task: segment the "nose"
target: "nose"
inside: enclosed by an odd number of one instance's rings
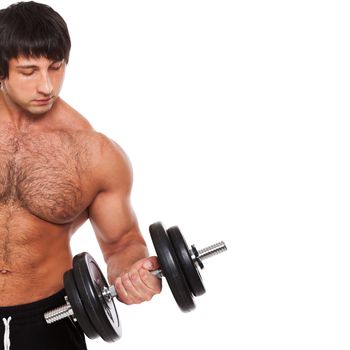
[[[45,72],[41,74],[39,79],[37,88],[38,92],[44,95],[51,95],[53,90],[53,87],[51,79],[48,73],[46,72]]]

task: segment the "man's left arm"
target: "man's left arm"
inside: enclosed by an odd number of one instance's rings
[[[102,184],[101,189],[94,199],[89,208],[89,217],[106,262],[109,283],[115,285],[119,300],[127,304],[139,303],[150,299],[161,291],[161,281],[155,276],[149,272],[159,267],[157,257],[148,257],[148,250],[139,229],[136,217],[130,203],[130,195],[132,184],[132,176],[131,167],[123,151],[115,144],[107,142],[103,149],[102,160],[98,170]]]

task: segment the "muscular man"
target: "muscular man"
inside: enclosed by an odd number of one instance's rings
[[[46,349],[86,349],[84,337],[79,328],[68,319],[49,325],[45,324],[43,313],[63,303],[63,273],[71,268],[72,260],[70,241],[73,234],[86,220],[90,220],[107,265],[109,283],[115,284],[120,300],[127,304],[139,303],[150,299],[161,290],[161,282],[148,271],[158,268],[156,257],[148,257],[145,242],[140,233],[135,215],[130,204],[130,195],[132,180],[130,165],[125,154],[117,144],[93,129],[87,120],[59,97],[70,52],[70,39],[66,24],[59,14],[48,6],[32,2],[23,2],[0,10],[0,253],[0,315],[1,319],[0,334],[4,334],[4,349]]]

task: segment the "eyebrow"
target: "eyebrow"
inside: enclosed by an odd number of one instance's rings
[[[36,65],[27,64],[29,65],[17,65],[16,68],[25,69],[35,69],[40,67]],[[63,60],[59,60],[58,61],[54,61],[49,65],[52,66],[50,65],[58,64],[62,62],[63,64]]]
[[[16,68],[25,69],[34,69],[39,67],[35,65],[34,65],[17,65]]]

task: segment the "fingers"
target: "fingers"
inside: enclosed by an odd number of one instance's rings
[[[147,288],[153,292],[153,294],[158,294],[160,293],[162,288],[161,279],[160,279],[152,274],[151,271],[144,269],[140,269],[139,271],[139,275],[142,282]]]
[[[153,296],[160,293],[161,289],[161,281],[156,277],[151,274],[149,270],[142,267],[138,269],[133,269],[127,273],[117,278],[115,285],[116,290],[118,295],[118,299],[126,304],[138,304],[142,302],[151,300]]]

